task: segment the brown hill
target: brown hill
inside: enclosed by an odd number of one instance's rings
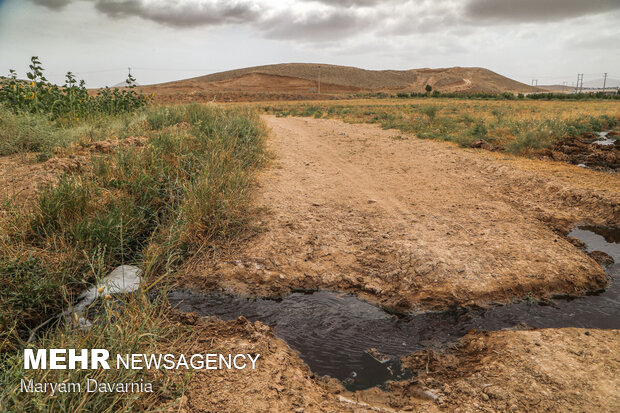
[[[388,70],[377,71],[336,65],[291,63],[246,68],[222,72],[179,81],[165,83],[141,87],[142,91],[160,96],[165,95],[177,95],[204,96],[215,93],[232,95],[237,94],[309,94],[316,92],[320,66],[321,93],[336,94],[363,92],[422,92],[427,84],[442,92],[470,93],[481,92],[497,93],[506,92],[516,92],[531,93],[538,89],[505,77],[484,68],[463,68],[459,67],[438,69]]]

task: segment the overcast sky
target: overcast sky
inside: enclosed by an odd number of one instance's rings
[[[620,0],[286,0],[0,0],[0,74],[6,75],[11,67],[24,76],[30,56],[39,55],[51,81],[61,82],[66,71],[75,71],[92,88],[124,81],[129,66],[141,85],[196,76],[225,70],[265,64],[295,62],[329,63],[373,69],[406,69],[426,67],[479,66],[527,83],[534,78],[541,84],[575,82],[577,73],[585,73],[584,80],[601,79],[604,71],[612,78],[620,79]]]

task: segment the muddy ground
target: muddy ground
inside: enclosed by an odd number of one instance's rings
[[[564,161],[575,165],[579,165],[593,169],[610,172],[616,172],[620,167],[620,140],[616,140],[612,143],[605,145],[598,143],[603,137],[593,134],[587,134],[582,136],[563,140],[555,144],[552,148],[542,150],[536,155],[538,156],[558,161]],[[604,137],[615,138],[618,136],[618,132],[611,132]]]
[[[607,277],[598,263],[564,235],[577,223],[618,226],[620,222],[620,180],[617,175],[580,168],[566,163],[518,158],[482,150],[458,148],[450,144],[423,140],[370,125],[351,125],[332,120],[265,117],[272,131],[270,145],[276,160],[262,175],[256,201],[266,211],[258,217],[263,230],[214,261],[210,255],[196,258],[184,272],[183,284],[193,288],[248,295],[279,296],[295,289],[330,289],[352,292],[369,301],[400,311],[444,309],[450,306],[509,302],[530,295],[543,298],[556,294],[578,295],[608,285]],[[181,411],[196,412],[227,411],[337,412],[344,411],[447,411],[451,412],[540,411],[611,412],[620,410],[620,333],[616,330],[553,329],[537,330],[506,330],[490,333],[472,331],[457,344],[435,351],[428,350],[404,357],[404,363],[418,374],[416,378],[389,384],[385,391],[375,388],[350,394],[336,380],[314,376],[298,356],[265,325],[241,319],[227,322],[189,316],[203,338],[196,343],[198,350],[202,346],[259,352],[264,355],[256,373],[199,373],[181,402]]]
[[[275,337],[271,329],[260,322],[252,323],[243,318],[227,322],[212,318],[202,318],[187,314],[179,316],[179,320],[194,327],[200,333],[188,353],[220,352],[261,354],[255,371],[236,371],[202,370],[194,374],[185,395],[176,402],[175,412],[483,412],[515,411],[520,412],[615,412],[620,408],[620,394],[618,346],[620,335],[619,331],[577,329],[505,331],[491,333],[471,332],[452,347],[441,352],[421,351],[405,358],[405,363],[418,374],[417,378],[388,384],[387,391],[372,389],[350,393],[336,380],[315,376],[285,342]]]
[[[259,225],[264,231],[232,252],[214,262],[208,257],[191,262],[183,279],[188,286],[248,295],[280,295],[295,289],[331,289],[353,292],[368,300],[398,311],[441,309],[449,306],[507,302],[529,295],[544,298],[554,294],[577,295],[606,286],[607,275],[595,261],[563,237],[573,223],[582,222],[603,225],[620,225],[620,179],[616,176],[559,163],[514,158],[478,150],[464,150],[445,143],[419,140],[391,130],[382,130],[373,125],[352,125],[333,120],[265,117],[273,132],[270,145],[277,158],[261,179],[256,202],[267,209]]]
[[[508,302],[530,295],[542,298],[555,294],[579,294],[608,285],[607,277],[595,260],[564,236],[575,223],[620,226],[620,179],[618,175],[580,168],[563,162],[520,158],[478,149],[462,149],[447,143],[420,140],[397,131],[382,130],[373,125],[352,125],[330,120],[265,117],[272,130],[269,145],[275,156],[272,165],[261,175],[255,202],[264,211],[257,217],[261,231],[214,260],[211,254],[196,257],[183,272],[182,284],[189,287],[248,295],[280,296],[294,289],[331,289],[351,292],[369,301],[400,311],[444,309],[450,306]],[[244,320],[228,321],[177,314],[177,320],[194,326],[199,338],[185,352],[261,353],[257,371],[198,372],[174,411],[197,412],[258,412],[483,411],[563,411],[612,412],[620,410],[620,333],[616,330],[553,329],[470,333],[454,346],[408,355],[403,362],[419,374],[415,379],[389,384],[386,391],[373,389],[350,393],[337,380],[315,376],[303,361],[265,325]],[[55,181],[60,172],[83,168],[91,153],[111,151],[113,147],[106,144],[81,149],[78,156],[58,157],[42,163],[21,154],[0,159],[0,185],[12,191],[4,195],[18,199],[32,197],[37,185]]]

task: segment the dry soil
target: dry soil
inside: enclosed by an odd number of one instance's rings
[[[554,294],[577,294],[607,285],[608,279],[597,263],[563,236],[574,224],[582,222],[603,225],[620,225],[620,181],[617,175],[582,169],[565,163],[518,158],[431,141],[425,141],[371,125],[351,125],[332,120],[265,117],[272,130],[270,145],[276,159],[261,177],[256,202],[267,211],[259,217],[263,231],[214,261],[212,256],[198,258],[186,269],[183,280],[189,286],[249,295],[279,295],[298,288],[324,288],[348,291],[384,306],[400,310],[442,309],[451,305],[484,304],[494,301],[508,302],[528,294],[544,297]],[[200,333],[193,350],[224,349],[228,352],[256,352],[262,354],[256,372],[199,372],[179,404],[179,411],[196,412],[258,411],[262,412],[421,411],[471,412],[536,411],[614,412],[620,410],[620,333],[616,330],[557,329],[471,332],[456,344],[437,353],[429,350],[404,357],[405,364],[418,373],[416,379],[388,384],[387,392],[376,388],[354,393],[347,392],[337,381],[314,376],[296,354],[265,325],[241,319],[230,322],[184,314],[184,322],[194,324]]]
[[[529,295],[544,298],[556,293],[576,295],[606,286],[607,275],[596,262],[562,236],[574,223],[583,222],[605,225],[620,224],[620,181],[617,176],[559,163],[513,158],[477,150],[464,150],[446,143],[420,140],[392,130],[382,130],[373,125],[352,125],[333,120],[265,117],[272,130],[270,146],[277,159],[261,178],[256,202],[267,209],[260,223],[263,231],[243,245],[215,262],[209,258],[194,260],[186,271],[185,284],[210,290],[217,289],[247,295],[282,295],[293,289],[334,289],[353,292],[366,299],[399,311],[441,309],[449,306],[506,302]]]

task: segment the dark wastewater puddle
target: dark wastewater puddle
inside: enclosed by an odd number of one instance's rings
[[[525,302],[476,310],[461,309],[438,313],[427,313],[405,316],[397,316],[348,294],[325,291],[309,293],[293,293],[281,299],[248,299],[211,293],[200,293],[184,290],[170,292],[168,296],[170,303],[179,310],[229,320],[242,315],[252,321],[261,321],[272,327],[277,335],[298,352],[314,373],[334,377],[342,381],[349,390],[363,389],[383,384],[388,380],[404,379],[411,373],[401,371],[399,357],[430,346],[438,347],[457,340],[472,329],[492,331],[519,326],[542,328],[574,327],[620,329],[620,281],[620,265],[616,264],[607,269],[613,281],[606,291],[579,298],[567,299],[553,299],[543,304]],[[584,241],[589,250],[604,251],[620,263],[620,229],[592,227],[579,227],[568,234]],[[368,350],[375,348],[379,354]]]

